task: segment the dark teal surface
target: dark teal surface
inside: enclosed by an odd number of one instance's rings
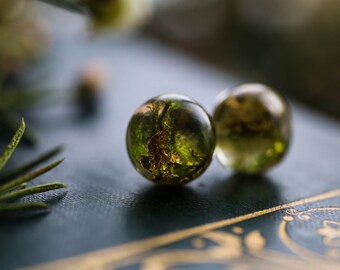
[[[129,40],[103,40],[85,43],[73,41],[58,43],[49,57],[53,71],[45,85],[53,85],[62,93],[67,93],[81,65],[89,59],[99,59],[107,68],[107,81],[100,109],[97,114],[90,117],[80,117],[71,104],[53,106],[37,109],[26,116],[39,132],[42,141],[36,149],[21,147],[15,155],[15,163],[19,163],[58,144],[64,144],[66,149],[62,155],[67,159],[61,166],[42,178],[39,182],[58,181],[68,184],[67,196],[56,197],[51,194],[37,196],[46,201],[52,200],[53,210],[49,215],[25,219],[0,221],[0,269],[10,269],[32,265],[124,243],[245,214],[328,191],[340,187],[339,153],[340,149],[340,124],[297,105],[293,105],[294,133],[293,142],[287,158],[276,168],[264,177],[248,178],[234,175],[214,161],[205,174],[185,187],[177,188],[159,187],[142,178],[131,165],[125,147],[125,134],[128,121],[136,108],[151,97],[168,92],[188,95],[199,102],[211,113],[218,92],[242,81],[204,64],[159,45],[146,38],[136,37]],[[267,232],[270,240],[280,215],[274,214],[261,219],[245,222],[247,230],[259,228]],[[339,205],[339,199],[315,204],[333,206]],[[286,250],[274,240],[269,242],[274,248]],[[184,241],[171,246],[175,248],[188,246]],[[305,245],[314,245],[317,250],[317,243],[313,240]],[[215,269],[211,266],[204,269]]]

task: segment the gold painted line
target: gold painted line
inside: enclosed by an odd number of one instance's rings
[[[309,212],[324,211],[339,211],[340,209],[340,207],[323,207],[319,208],[316,208],[310,209],[303,211],[300,212],[296,215],[298,216],[302,214],[311,213]],[[291,213],[290,215],[292,215]]]
[[[271,213],[292,207],[340,196],[340,188],[329,192],[296,201],[278,206],[240,216],[199,226],[170,233],[167,234],[133,242],[84,254],[50,263],[43,264],[29,268],[27,269],[42,269],[47,270],[51,269],[76,270],[80,269],[84,270],[91,269],[99,269],[106,265],[114,263],[132,256],[135,256],[159,247],[173,243],[190,237],[238,223]]]

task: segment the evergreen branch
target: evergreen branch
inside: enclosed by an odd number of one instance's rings
[[[4,204],[0,204],[0,214],[6,213],[10,213],[14,211],[23,211],[42,210],[48,210],[49,208],[47,204],[42,202],[29,202],[25,203],[16,203]]]
[[[63,148],[59,146],[29,162],[19,167],[4,174],[0,179],[0,214],[9,214],[13,212],[17,212],[37,210],[44,210],[48,209],[48,204],[41,202],[32,202],[6,203],[9,201],[15,200],[30,195],[63,188],[67,188],[64,184],[58,183],[53,183],[40,185],[26,188],[28,182],[51,170],[60,164],[63,160],[63,159],[49,164],[32,172],[28,171],[58,154]],[[21,125],[0,157],[0,170],[5,166],[13,154],[24,134],[25,128],[25,123],[22,118]]]
[[[0,184],[8,182],[8,181],[28,172],[29,171],[40,164],[50,159],[55,156],[61,152],[63,148],[62,146],[59,146],[47,152],[33,160],[23,165],[12,170],[7,172],[0,177]]]
[[[57,161],[50,164],[42,168],[36,170],[31,173],[25,175],[10,182],[0,186],[0,194],[10,190],[24,183],[26,183],[33,180],[34,179],[47,172],[58,166],[59,164],[63,162],[63,158],[62,160]]]
[[[1,153],[0,160],[0,171],[2,170],[4,166],[5,166],[15,150],[23,135],[25,130],[25,123],[23,119],[22,118],[21,124],[19,128],[13,137],[11,141],[2,154]]]
[[[36,194],[58,189],[65,188],[67,187],[63,184],[59,183],[49,183],[51,184],[47,184],[35,186],[19,190],[14,191],[0,195],[0,202],[3,202],[21,198],[25,196]]]

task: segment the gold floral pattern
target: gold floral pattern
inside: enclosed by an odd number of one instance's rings
[[[290,203],[236,217],[202,225],[119,246],[93,252],[75,257],[30,268],[49,270],[57,269],[70,270],[110,269],[121,270],[129,269],[156,270],[191,269],[192,264],[203,266],[207,269],[214,269],[222,266],[226,269],[242,269],[251,270],[264,269],[268,270],[295,269],[311,269],[338,270],[340,261],[339,232],[339,220],[335,220],[336,216],[340,218],[340,207],[333,207],[307,208],[306,205],[328,199],[340,198],[340,189]],[[277,216],[269,224],[265,223],[264,227],[255,228],[244,223],[276,212]],[[277,236],[271,233],[270,237],[265,234],[268,224],[272,230],[277,231]],[[313,250],[314,245],[307,245],[311,241],[317,241],[321,243],[318,250]],[[275,250],[271,244],[275,242]],[[301,211],[300,207],[306,209]]]
[[[328,220],[324,220],[326,221],[323,221],[323,227],[317,231],[320,235],[324,236],[324,241],[325,245],[328,245],[340,247],[340,222]]]

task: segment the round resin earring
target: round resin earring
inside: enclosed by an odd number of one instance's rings
[[[156,97],[148,101],[139,107],[133,115],[128,125],[126,138],[128,154],[136,170],[148,179],[156,183],[172,185],[178,185],[185,184],[201,175],[209,165],[212,159],[215,147],[215,131],[210,117],[207,113],[199,104],[187,97],[174,94],[169,94]]]
[[[216,154],[217,158],[223,166],[231,168],[238,172],[248,174],[258,174],[264,172],[278,163],[284,156],[287,152],[291,136],[291,127],[290,110],[287,102],[274,90],[265,85],[257,84],[245,84],[235,88],[231,91],[222,92],[219,96],[217,105],[213,114],[213,118],[216,129],[217,141]]]

